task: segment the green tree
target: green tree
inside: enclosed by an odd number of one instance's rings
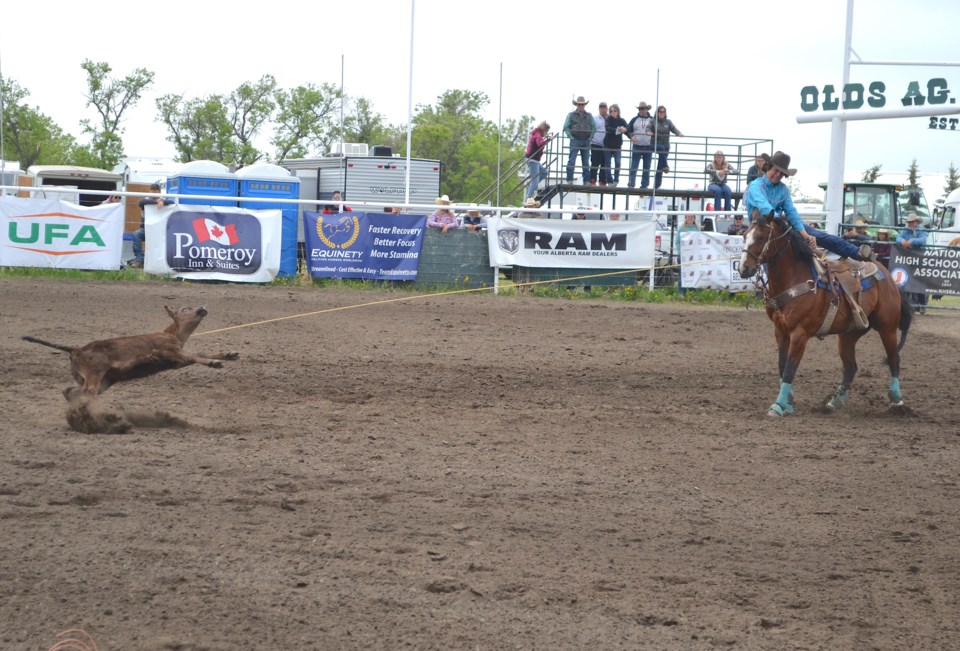
[[[76,155],[78,148],[74,137],[65,133],[54,121],[26,103],[30,93],[14,80],[5,78],[0,81],[0,99],[4,108],[2,125],[5,150],[2,154],[5,158],[15,157],[24,169],[36,164],[77,164]]]
[[[157,98],[158,120],[165,124],[172,134],[167,139],[175,146],[180,162],[189,162],[195,160],[212,160],[227,164],[237,159],[238,155],[236,144],[232,137],[233,132],[224,98],[218,95],[211,95],[206,97],[187,100],[181,95],[167,95]]]
[[[960,174],[952,161],[948,169],[946,181],[944,188],[944,194],[947,195],[954,190],[960,187]]]
[[[344,142],[352,142],[365,143],[371,145],[383,145],[389,137],[390,128],[384,124],[384,117],[373,110],[372,105],[368,99],[361,97],[356,100],[347,103],[347,109],[344,121]]]
[[[479,113],[490,101],[485,93],[463,90],[450,90],[441,95],[434,106],[419,105],[412,123],[412,155],[418,158],[439,159],[443,165],[442,191],[458,201],[487,200],[495,196],[498,153],[500,148],[501,171],[507,170],[511,164],[522,158],[522,145],[515,145],[512,141],[503,142],[495,124],[482,118]],[[523,193],[518,183],[516,188],[511,188],[500,199],[504,202],[517,203]],[[519,132],[519,127],[514,125],[512,131]],[[514,132],[510,137],[520,140]]]
[[[907,182],[907,186],[911,188],[919,188],[919,170],[916,158],[913,158],[912,162],[907,171],[908,175]]]
[[[882,164],[875,164],[863,173],[861,180],[862,182],[871,183],[875,183],[879,176]]]
[[[249,165],[261,159],[263,155],[253,144],[253,140],[271,116],[275,107],[273,97],[277,86],[275,78],[271,75],[265,75],[256,82],[245,82],[224,99],[227,110],[227,118],[230,124],[235,146],[235,156],[227,164],[237,166]]]
[[[289,90],[279,89],[274,94],[277,110],[275,118],[276,127],[270,142],[275,148],[276,160],[324,155],[329,149],[339,117],[341,94],[340,89],[326,82],[319,86],[309,84]]]
[[[154,73],[144,68],[135,69],[131,74],[121,79],[111,77],[112,68],[108,63],[85,60],[80,66],[87,72],[88,93],[86,97],[88,107],[93,106],[99,116],[96,122],[87,119],[81,120],[82,132],[90,136],[92,140],[87,148],[87,158],[92,166],[109,169],[116,165],[123,157],[123,150],[121,121],[126,110],[136,105],[145,89],[153,82]]]

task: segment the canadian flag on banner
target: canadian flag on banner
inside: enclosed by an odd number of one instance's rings
[[[236,231],[236,225],[230,224],[225,226],[207,218],[200,218],[193,221],[193,228],[201,243],[212,240],[222,245],[230,246],[236,244],[239,240]]]

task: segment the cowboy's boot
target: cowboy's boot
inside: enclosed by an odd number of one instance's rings
[[[861,261],[868,262],[876,262],[876,256],[869,244],[861,244],[859,248],[859,256]]]

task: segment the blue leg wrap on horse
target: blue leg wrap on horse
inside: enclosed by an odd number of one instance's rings
[[[895,377],[891,379],[890,387],[888,394],[891,403],[898,404],[902,402],[902,397],[899,378]]]
[[[771,408],[778,407],[782,410],[783,414],[788,414],[793,413],[794,409],[793,404],[793,395],[792,384],[781,381],[780,391],[777,399],[775,403]]]

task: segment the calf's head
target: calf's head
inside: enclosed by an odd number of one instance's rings
[[[183,343],[184,343],[196,329],[208,312],[204,306],[194,307],[183,307],[173,310],[168,306],[164,306],[167,312],[174,321],[163,331],[176,337]]]

